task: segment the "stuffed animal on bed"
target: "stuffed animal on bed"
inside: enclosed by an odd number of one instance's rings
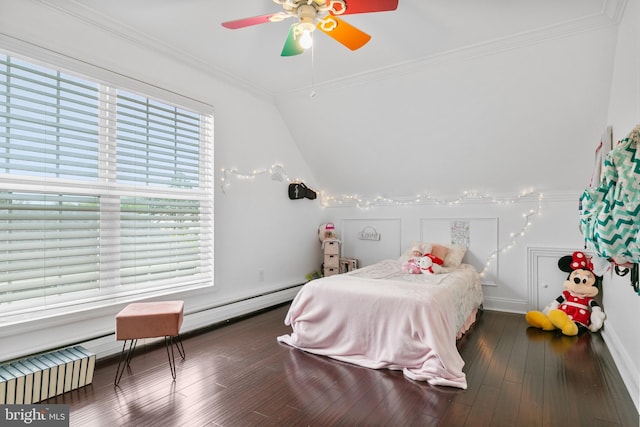
[[[570,256],[561,257],[558,263],[559,269],[570,274],[564,284],[564,291],[542,311],[530,311],[525,316],[527,323],[534,327],[547,331],[558,329],[565,335],[574,336],[587,330],[594,332],[598,331],[602,326],[606,316],[594,298],[598,293],[598,286],[603,278],[593,273],[593,264],[584,253],[576,251]]]
[[[412,246],[410,250],[409,257],[402,265],[402,269],[411,274],[437,274],[443,272],[443,267],[444,262],[443,258],[436,256],[433,252],[438,251],[446,256],[446,252],[441,251],[442,245],[421,244],[419,243]]]
[[[402,267],[404,271],[406,271],[411,274],[421,274],[419,262],[420,258],[422,258],[425,251],[425,248],[421,244],[417,244],[412,246],[410,255],[408,259],[404,262]]]
[[[445,261],[431,254],[426,254],[419,259],[419,266],[421,274],[437,274],[441,272],[441,267]]]

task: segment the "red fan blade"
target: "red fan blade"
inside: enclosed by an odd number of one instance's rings
[[[345,0],[346,7],[344,13],[340,14],[343,15],[365,13],[388,11],[396,10],[398,6],[398,0]]]
[[[355,50],[365,45],[371,38],[371,36],[342,20],[332,15],[326,17],[317,24],[317,28],[351,50]]]
[[[237,29],[246,27],[256,25],[272,22],[270,18],[275,15],[279,14],[280,12],[259,16],[229,21],[222,23],[222,26],[229,29]]]

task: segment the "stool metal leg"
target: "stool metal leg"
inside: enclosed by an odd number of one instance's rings
[[[167,352],[171,373],[174,380],[176,379],[176,374],[175,361],[173,347],[173,337],[167,336],[165,336],[165,345]]]
[[[137,344],[137,339],[133,339],[124,341],[114,381],[114,386],[118,386],[125,369],[129,367]],[[173,347],[174,343],[183,361],[187,357],[182,342],[179,336],[165,336],[165,345],[167,352],[171,373],[174,380],[176,379],[176,372],[175,355]],[[129,340],[129,348],[127,351],[126,346]]]
[[[130,365],[137,342],[137,339],[131,339],[130,342],[129,348],[126,352],[126,358],[125,355],[125,350],[128,339],[124,341],[116,373],[116,376],[114,380],[114,386],[117,386],[125,369]],[[122,362],[124,358],[124,363]]]
[[[185,350],[184,349],[183,344],[179,335],[178,335],[174,337],[174,340],[176,347],[178,350],[182,359],[185,360],[186,356]]]
[[[173,347],[174,343],[182,359],[184,360],[186,356],[182,342],[179,336],[165,336],[165,345],[167,352],[171,373],[174,380],[176,379],[176,372],[175,357]]]
[[[131,344],[127,358],[127,367],[129,366],[133,356],[135,349],[137,345],[137,339],[133,339]]]

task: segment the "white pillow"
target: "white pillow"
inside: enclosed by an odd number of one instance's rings
[[[416,246],[420,246],[422,249],[423,254],[426,253],[431,253],[431,247],[432,249],[431,243],[421,242],[413,242],[402,255],[405,256],[410,257],[412,254],[413,248]]]
[[[444,260],[444,267],[458,267],[462,262],[464,255],[466,254],[467,248],[462,246],[453,244],[454,245],[448,245],[448,251],[446,256]]]

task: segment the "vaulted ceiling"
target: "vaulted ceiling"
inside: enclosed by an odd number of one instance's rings
[[[221,22],[276,12],[282,8],[271,0],[222,1],[218,0],[67,0],[50,3],[113,32],[153,47],[260,92],[276,96],[315,84],[319,85],[404,66],[417,61],[516,37],[534,39],[539,32],[543,38],[553,32],[564,32],[603,18],[611,2],[600,0],[517,0],[513,1],[491,0],[480,2],[469,0],[400,0],[396,11],[343,16],[345,20],[372,36],[371,41],[360,50],[351,51],[323,34],[315,35],[313,51],[294,57],[281,57],[280,53],[293,19],[234,30],[224,29]]]
[[[166,55],[275,104],[316,180],[310,184],[335,193],[406,195],[437,191],[450,194],[465,190],[513,192],[532,187],[544,189],[575,189],[587,182],[592,164],[592,149],[606,122],[612,65],[615,54],[616,24],[627,0],[400,0],[396,11],[343,16],[344,20],[373,36],[370,42],[357,51],[349,50],[326,35],[316,32],[313,49],[292,57],[279,56],[291,21],[268,23],[235,30],[223,28],[221,22],[277,12],[281,7],[271,0],[63,0],[31,0],[66,13],[112,35]]]

